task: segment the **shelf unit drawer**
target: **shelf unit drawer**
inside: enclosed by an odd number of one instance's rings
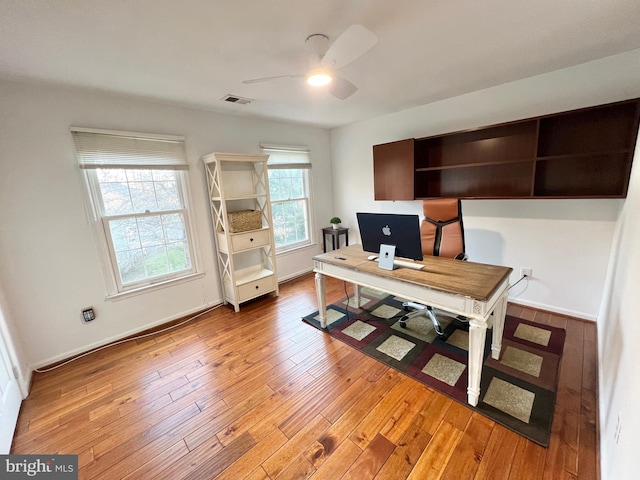
[[[273,275],[263,278],[238,286],[238,300],[242,302],[273,291],[275,290],[275,279]]]
[[[270,232],[268,228],[263,230],[257,230],[239,234],[234,234],[231,238],[231,242],[233,251],[236,252],[269,245],[270,241]]]

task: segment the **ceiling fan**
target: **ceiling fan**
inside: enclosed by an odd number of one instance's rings
[[[313,34],[308,36],[305,42],[307,50],[307,73],[292,74],[244,80],[242,84],[251,84],[285,78],[300,78],[305,77],[308,84],[318,87],[328,85],[329,92],[339,99],[343,100],[354,94],[358,89],[353,83],[335,73],[339,69],[359,58],[377,43],[377,36],[361,25],[352,25],[346,30],[330,45],[328,36],[323,34]]]

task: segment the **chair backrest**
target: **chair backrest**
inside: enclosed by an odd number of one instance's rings
[[[421,236],[423,255],[439,256],[451,258],[464,257],[465,250],[464,233],[461,211],[461,200],[454,198],[423,200],[423,212],[425,217],[421,224]]]

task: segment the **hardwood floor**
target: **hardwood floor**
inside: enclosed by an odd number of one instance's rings
[[[509,304],[508,313],[534,321],[566,328],[567,336],[561,367],[558,395],[550,447],[544,448],[303,323],[299,318],[317,308],[312,274],[283,284],[278,298],[269,296],[244,306],[237,315],[226,305],[174,330],[100,351],[51,372],[35,375],[30,396],[23,403],[11,453],[78,453],[80,479],[306,479],[510,479],[598,479],[596,333],[594,324]],[[344,296],[344,283],[327,278],[328,301]]]

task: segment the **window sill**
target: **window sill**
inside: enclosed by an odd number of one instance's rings
[[[302,245],[298,245],[288,248],[280,250],[276,250],[276,256],[289,254],[297,252],[297,251],[306,249],[317,246],[315,242],[309,242],[311,243],[306,243]]]
[[[152,292],[158,290],[171,286],[187,282],[204,277],[204,273],[194,273],[175,279],[169,280],[146,286],[109,295],[107,295],[106,299],[112,301],[117,301],[131,297]]]

